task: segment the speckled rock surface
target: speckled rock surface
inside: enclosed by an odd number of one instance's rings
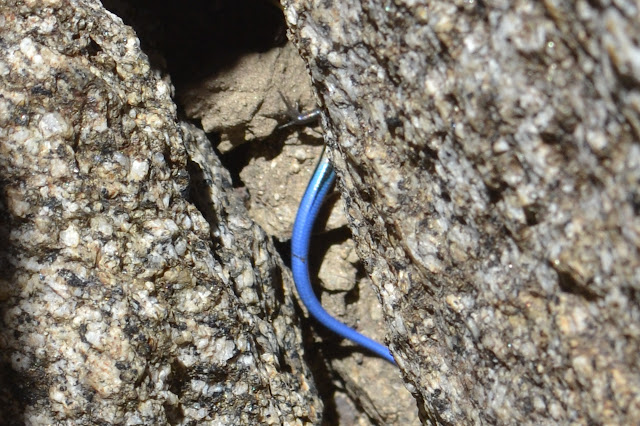
[[[309,371],[302,359],[301,340],[290,295],[290,278],[261,229],[252,223],[202,132],[177,122],[169,84],[150,68],[133,31],[94,1],[6,1],[0,4],[0,279],[0,416],[5,424],[287,424],[318,423],[322,409]]]
[[[640,142],[640,28],[637,2],[547,2],[411,1],[383,2],[353,0],[321,2],[304,0],[286,2],[285,13],[295,42],[308,63],[325,113],[326,136],[358,249],[382,301],[393,352],[419,402],[423,423],[488,424],[552,423],[631,424],[640,422],[640,256]]]

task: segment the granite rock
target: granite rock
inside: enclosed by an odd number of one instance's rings
[[[411,1],[379,2],[359,0],[331,1],[290,0],[284,2],[291,35],[309,66],[317,95],[324,112],[325,136],[358,250],[381,300],[393,352],[420,407],[422,421],[427,424],[509,424],[520,423],[634,424],[640,422],[640,301],[638,296],[640,287],[640,77],[639,14],[637,2],[555,2]]]
[[[150,66],[134,32],[95,1],[4,1],[0,3],[0,292],[0,417],[11,424],[298,424],[319,422],[321,409],[311,374],[302,359],[301,338],[291,297],[291,278],[263,231],[252,222],[202,131],[177,121],[171,86],[166,78]]]

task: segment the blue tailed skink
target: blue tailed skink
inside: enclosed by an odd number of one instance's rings
[[[334,318],[323,308],[314,293],[311,284],[308,267],[308,256],[312,229],[320,208],[335,180],[335,172],[324,151],[308,185],[298,210],[293,229],[291,244],[291,255],[293,277],[299,296],[311,315],[323,325],[335,333],[356,343],[393,364],[396,363],[387,347],[365,336]]]

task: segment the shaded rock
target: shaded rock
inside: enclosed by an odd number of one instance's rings
[[[640,185],[640,75],[637,4],[527,2],[492,4],[481,2],[317,2],[303,0],[286,2],[285,13],[295,41],[308,64],[324,111],[326,136],[357,247],[382,301],[393,352],[418,400],[424,423],[636,423],[640,420],[639,329],[640,223],[638,204]]]
[[[245,142],[263,139],[272,134],[278,125],[282,123],[284,103],[277,89],[287,87],[287,96],[295,100],[303,108],[313,108],[312,92],[308,84],[308,76],[304,64],[295,48],[290,44],[260,53],[248,53],[239,57],[233,65],[212,75],[193,82],[180,94],[180,102],[185,105],[185,111],[188,116],[200,120],[205,131],[219,133],[221,141],[216,147],[222,154]]]

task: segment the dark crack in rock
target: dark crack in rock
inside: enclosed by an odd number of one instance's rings
[[[291,424],[318,423],[322,410],[311,376],[302,359],[301,341],[290,293],[291,279],[262,230],[251,221],[201,131],[179,123],[170,97],[172,86],[150,67],[134,32],[95,1],[5,1],[0,4],[0,314],[0,416],[5,424]]]
[[[315,88],[326,113],[326,136],[356,243],[383,304],[392,350],[420,407],[424,424],[637,424],[640,420],[640,256],[640,64],[640,16],[637,2],[599,2],[369,1],[363,0],[329,1],[291,0],[284,5],[292,36],[310,68]]]

